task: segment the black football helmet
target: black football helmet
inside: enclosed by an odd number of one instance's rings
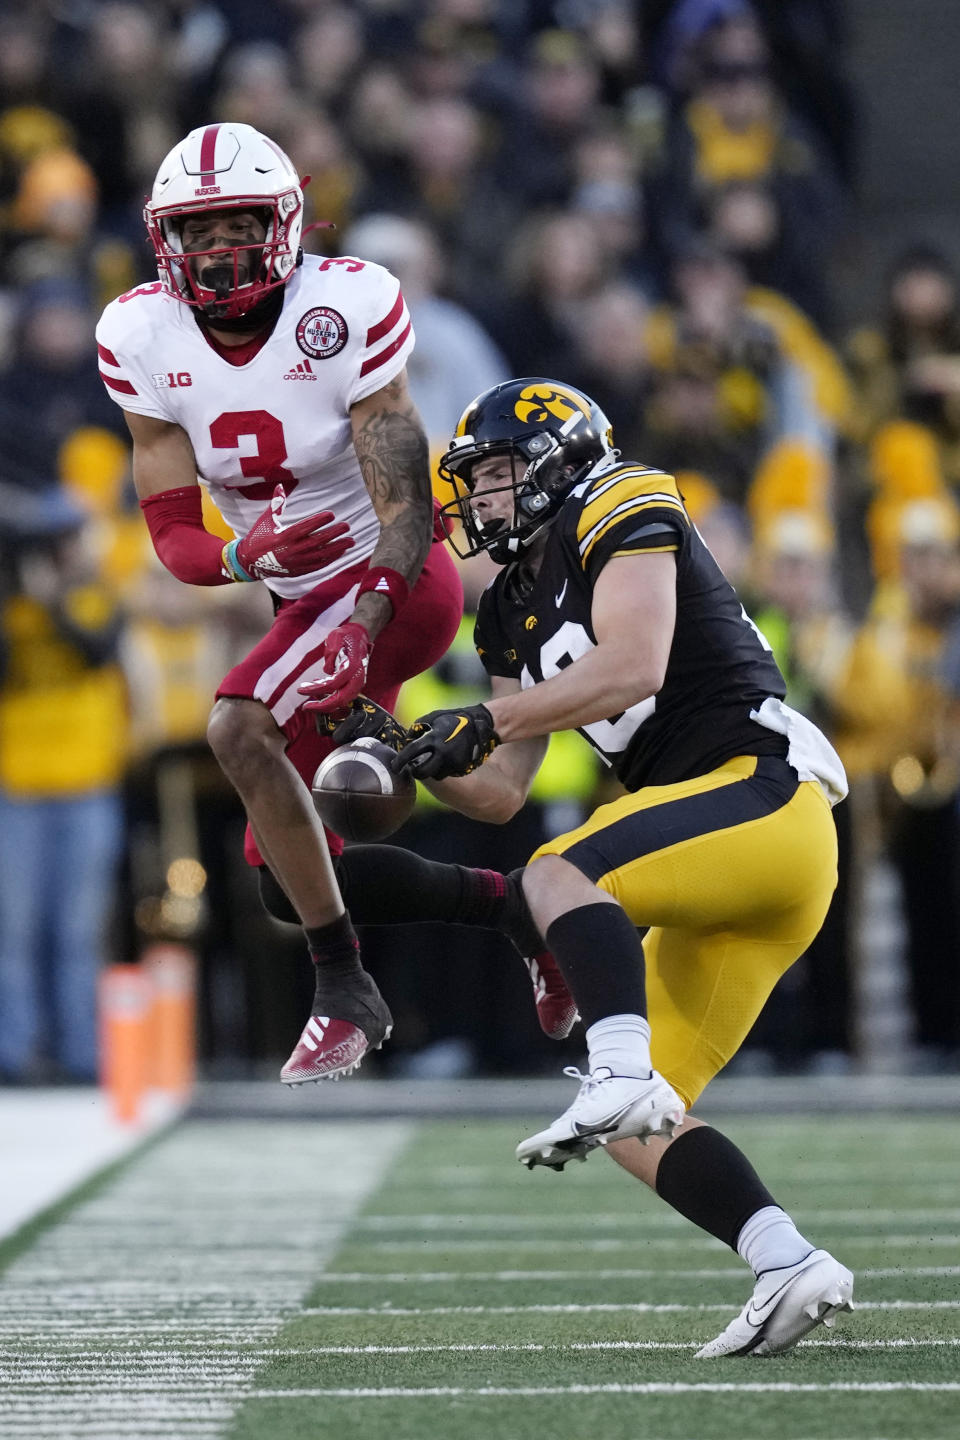
[[[502,383],[483,392],[464,409],[449,447],[438,463],[439,474],[455,487],[457,498],[443,506],[442,514],[462,521],[462,533],[450,535],[452,546],[464,557],[488,551],[495,562],[504,565],[516,558],[560,508],[573,486],[602,458],[614,455],[610,422],[594,401],[575,388],[547,379],[527,377]],[[514,510],[512,525],[501,518],[483,525],[471,510],[472,470],[477,460],[501,453],[512,457]]]

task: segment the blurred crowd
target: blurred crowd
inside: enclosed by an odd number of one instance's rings
[[[97,377],[93,324],[108,300],[155,275],[140,213],[160,159],[192,126],[223,118],[251,123],[284,146],[308,184],[309,248],[378,260],[400,277],[418,338],[408,375],[436,455],[473,394],[510,375],[543,375],[580,385],[606,410],[625,454],[676,473],[691,513],[779,659],[793,704],[815,718],[841,750],[853,787],[840,811],[841,882],[823,934],[778,990],[752,1041],[771,1066],[845,1070],[863,1059],[857,999],[864,965],[864,878],[881,856],[899,880],[914,1066],[960,1069],[960,846],[960,297],[951,263],[921,240],[897,259],[862,326],[846,333],[830,264],[856,213],[858,110],[845,65],[844,7],[836,0],[209,0],[32,0],[0,11],[0,1078],[90,1079],[97,1065],[93,978],[105,958],[130,959],[157,938],[185,937],[202,953],[201,1049],[214,1073],[255,1066],[286,1051],[312,980],[299,943],[265,918],[240,857],[243,819],[203,740],[215,683],[267,623],[262,587],[190,590],[156,563],[132,492],[124,420]],[[524,1072],[556,1062],[533,1021],[526,977],[495,937],[456,936],[457,985],[450,985],[451,937],[427,928],[400,937],[372,932],[363,942],[398,1019],[386,1069],[413,1074]],[[610,786],[577,741],[555,746],[528,813],[501,833],[424,805],[395,841],[466,862],[512,868]],[[468,618],[448,659],[403,696],[409,715],[481,693]],[[468,599],[480,593],[483,560],[465,564]]]

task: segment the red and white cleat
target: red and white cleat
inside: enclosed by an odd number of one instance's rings
[[[368,1048],[367,1038],[360,1028],[347,1022],[323,1016],[311,1016],[307,1023],[293,1052],[281,1071],[280,1080],[289,1086],[329,1079],[336,1080],[351,1073],[358,1067]]]
[[[580,1018],[576,1004],[553,955],[548,951],[544,951],[533,957],[524,957],[524,963],[531,977],[538,1019],[541,1028],[546,1035],[555,1040],[563,1040],[569,1035],[574,1025]]]
[[[311,1015],[292,1054],[281,1070],[280,1078],[283,1084],[294,1085],[338,1079],[355,1071],[369,1050],[379,1049],[392,1032],[392,1015],[372,980],[367,976],[356,992],[347,991],[338,986],[338,995],[328,994],[323,1002],[328,1010],[354,1016],[353,1020],[317,1013]]]

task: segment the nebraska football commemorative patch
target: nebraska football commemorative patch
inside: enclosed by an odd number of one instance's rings
[[[344,348],[349,334],[346,321],[337,310],[327,307],[315,307],[304,314],[297,325],[296,334],[297,343],[303,352],[311,358],[324,359],[333,357]]]

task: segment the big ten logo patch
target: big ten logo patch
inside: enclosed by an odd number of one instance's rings
[[[152,373],[152,380],[155,388],[182,388],[192,386],[192,375],[188,372]]]
[[[296,339],[301,350],[311,358],[322,359],[330,358],[340,352],[347,342],[349,332],[346,322],[340,313],[330,307],[316,307],[305,313],[300,320],[296,330]]]

